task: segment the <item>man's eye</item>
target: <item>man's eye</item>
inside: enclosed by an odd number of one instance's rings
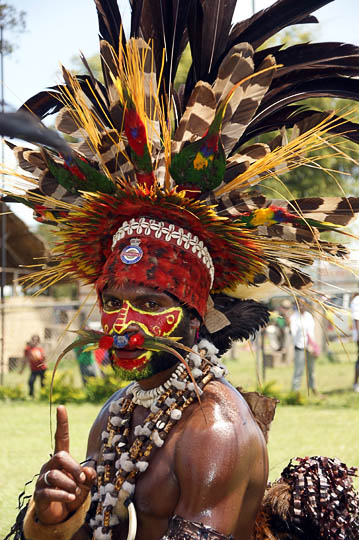
[[[122,304],[122,301],[116,298],[106,298],[108,299],[104,299],[103,303],[104,309],[109,310],[113,310],[120,309]]]
[[[153,301],[145,301],[143,305],[144,309],[148,310],[149,311],[155,311],[159,309],[160,307],[158,303]]]

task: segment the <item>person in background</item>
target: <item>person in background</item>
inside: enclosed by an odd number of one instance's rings
[[[290,317],[293,312],[293,307],[292,302],[288,299],[284,299],[280,304],[278,310],[278,316],[276,320],[276,325],[279,330],[279,338],[280,350],[282,354],[282,362],[287,363],[292,357],[291,351],[293,344],[292,339],[290,333]]]
[[[294,345],[294,371],[292,383],[292,391],[299,391],[303,374],[307,362],[308,380],[308,385],[313,394],[316,394],[315,380],[314,376],[315,358],[319,353],[315,340],[315,324],[313,316],[307,309],[305,301],[298,300],[298,310],[294,311],[290,317],[290,329]]]
[[[79,367],[83,384],[85,387],[89,378],[99,376],[99,369],[97,364],[95,355],[94,351],[90,350],[85,350],[81,347],[79,347],[74,349],[76,357]],[[86,329],[94,330],[98,330],[100,326],[98,323],[89,322]]]
[[[352,298],[350,306],[352,315],[353,323],[353,340],[357,345],[357,356],[355,365],[353,391],[359,392],[359,293],[355,293]]]
[[[37,377],[39,377],[41,386],[42,388],[44,385],[44,380],[47,367],[45,360],[45,354],[43,349],[40,345],[40,337],[37,335],[33,335],[30,340],[27,344],[24,350],[24,363],[20,373],[24,371],[26,363],[28,363],[31,371],[30,377],[28,382],[29,386],[29,393],[30,397],[34,397],[34,384]]]

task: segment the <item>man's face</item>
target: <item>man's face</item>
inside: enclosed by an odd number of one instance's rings
[[[113,288],[106,288],[102,294],[102,316],[101,320],[104,331],[112,336],[125,334],[132,335],[137,333],[165,337],[180,337],[183,344],[191,347],[194,343],[198,321],[174,298],[165,293],[151,288],[134,285],[126,285],[125,287]],[[138,380],[147,378],[176,364],[178,360],[170,353],[149,351],[142,349],[118,348],[114,347],[110,352],[112,362],[120,372],[121,377],[125,379]]]

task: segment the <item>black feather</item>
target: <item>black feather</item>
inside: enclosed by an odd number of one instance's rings
[[[274,75],[273,87],[277,85],[277,80],[284,81],[284,76],[291,73],[293,78],[298,76],[299,69],[301,75],[305,76],[306,70],[308,78],[328,76],[332,74],[338,75],[353,76],[357,75],[359,66],[359,47],[354,45],[338,42],[323,42],[319,43],[307,43],[299,44],[274,52],[277,63],[282,65]],[[256,64],[261,62],[270,51],[264,50],[255,54],[254,60]]]
[[[56,150],[67,158],[72,157],[72,150],[63,138],[55,131],[48,128],[43,125],[30,113],[22,111],[19,111],[15,113],[0,113],[0,135],[12,138],[18,138],[28,142],[47,146]]]
[[[164,78],[166,90],[168,94],[175,77],[181,55],[188,41],[187,24],[190,10],[193,4],[194,0],[188,0],[184,2],[180,0],[144,0],[141,21],[141,29],[143,37],[146,41],[152,40],[156,65],[158,72],[162,64],[163,52],[164,48],[166,52],[164,70]]]
[[[118,5],[117,0],[95,0],[96,8],[98,16],[100,39],[106,40],[114,49],[118,54],[119,48],[119,39],[121,34],[122,20]],[[122,32],[122,38],[123,46],[125,43],[125,37]]]
[[[260,11],[247,20],[234,27],[229,39],[228,50],[236,43],[243,42],[250,42],[255,50],[268,39],[284,28],[295,24],[299,24],[303,22],[315,22],[315,17],[308,21],[307,17],[314,11],[330,3],[335,0],[301,0],[299,3],[292,0],[279,0],[269,7]]]
[[[224,294],[214,294],[212,298],[214,302],[214,307],[226,315],[231,324],[219,331],[211,334],[206,330],[205,326],[201,326],[200,337],[211,341],[219,351],[220,356],[230,349],[234,340],[246,340],[255,336],[256,332],[267,325],[269,318],[269,312],[266,306],[253,300],[242,300],[230,297]]]
[[[254,118],[243,135],[233,149],[231,153],[235,153],[241,146],[259,135],[272,132],[281,129],[282,127],[291,128],[296,124],[312,119],[317,118],[317,123],[326,118],[329,113],[321,112],[315,109],[304,109],[300,106],[292,105],[288,105],[258,120]],[[348,139],[359,145],[359,123],[341,120],[338,115],[333,115],[332,119],[334,125],[328,129],[330,133],[337,134]],[[335,125],[337,119],[340,124]],[[301,129],[302,134],[306,129]]]
[[[320,97],[342,98],[345,99],[358,100],[359,92],[359,80],[357,79],[331,77],[318,80],[312,80],[301,82],[299,79],[297,83],[272,90],[270,90],[264,98],[261,105],[252,121],[253,124],[258,122],[286,106],[304,99]]]

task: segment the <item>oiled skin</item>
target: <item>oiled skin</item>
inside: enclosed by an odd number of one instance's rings
[[[266,446],[262,435],[244,399],[230,384],[223,380],[209,383],[201,397],[201,408],[197,402],[185,410],[182,418],[169,434],[163,447],[155,451],[147,471],[139,476],[136,484],[135,499],[138,521],[137,540],[159,540],[165,533],[172,515],[177,514],[186,519],[203,523],[224,534],[232,535],[239,540],[249,540],[255,518],[261,502],[267,480],[268,467]],[[109,404],[114,399],[121,396],[119,391],[105,406],[96,420],[90,434],[87,455],[96,459],[100,450],[98,443],[102,431],[106,428]],[[141,424],[149,411],[139,405],[134,411],[132,431],[136,425]],[[113,535],[120,540],[127,538],[127,524],[125,523]],[[84,530],[77,534],[75,538],[89,538]]]
[[[238,540],[249,540],[255,518],[260,506],[267,480],[268,470],[266,445],[261,432],[242,396],[225,380],[209,382],[204,389],[200,405],[197,401],[184,410],[182,417],[169,433],[162,448],[155,450],[147,470],[138,476],[134,498],[138,519],[138,528],[136,540],[160,540],[167,531],[169,521],[175,513],[187,520],[201,522],[226,536],[231,534]],[[91,465],[97,460],[101,450],[101,433],[106,429],[110,403],[121,396],[125,389],[113,395],[102,409],[90,431],[87,456],[93,460],[84,468],[71,457],[68,424],[66,409],[61,405],[57,411],[57,425],[54,454],[42,469],[36,485],[34,495],[37,518],[44,524],[53,525],[63,522],[83,504],[96,478],[96,474]],[[127,285],[115,289],[107,288],[102,297],[103,304],[110,310],[118,310],[124,299],[141,309],[159,313],[169,307],[180,305],[178,301],[165,293],[139,285]],[[171,366],[141,381],[142,388],[146,389],[158,387],[168,379],[176,366]],[[182,342],[189,346],[193,345],[199,322],[195,316],[189,314],[186,327],[181,330]],[[138,405],[133,413],[130,437],[132,441],[135,427],[143,422],[150,411]],[[77,540],[84,540],[92,537],[92,531],[85,525],[72,537]],[[114,530],[113,539],[127,539],[127,521]],[[128,327],[127,332],[139,332],[140,328],[135,321]]]

